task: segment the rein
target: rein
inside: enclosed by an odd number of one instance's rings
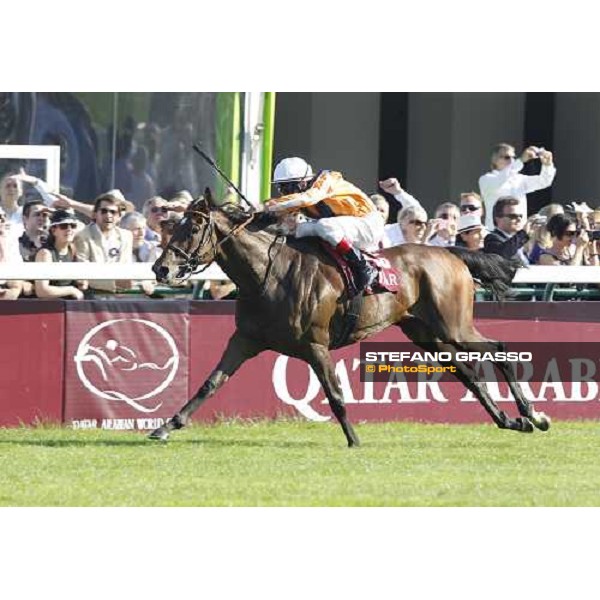
[[[268,260],[267,268],[265,274],[263,282],[261,286],[261,296],[264,296],[266,293],[267,284],[270,277],[273,266],[274,260],[273,256],[271,255],[271,251],[275,248],[281,239],[285,244],[285,236],[277,233],[273,241],[270,245],[267,252]]]

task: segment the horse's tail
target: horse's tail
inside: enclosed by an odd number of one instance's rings
[[[448,247],[449,251],[463,261],[469,270],[473,278],[481,282],[484,288],[491,290],[500,301],[512,295],[510,291],[511,285],[516,272],[522,265],[518,259],[506,259],[499,255],[495,254],[488,254],[481,252],[473,252],[461,247]]]

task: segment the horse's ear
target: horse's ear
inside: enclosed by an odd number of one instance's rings
[[[215,206],[211,189],[208,187],[205,188],[204,198],[209,208]]]

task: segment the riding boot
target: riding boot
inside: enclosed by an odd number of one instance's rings
[[[348,263],[354,277],[354,282],[357,289],[357,294],[361,293],[376,280],[377,271],[366,261],[360,251],[352,246],[348,241],[344,239],[337,245],[336,250]]]

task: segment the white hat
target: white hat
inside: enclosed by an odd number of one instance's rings
[[[462,233],[478,228],[483,228],[482,222],[480,217],[476,215],[470,213],[461,215],[458,222],[458,233]]]
[[[278,163],[275,169],[273,183],[280,183],[289,181],[302,180],[313,176],[313,172],[311,167],[303,158],[293,157],[284,159]]]

